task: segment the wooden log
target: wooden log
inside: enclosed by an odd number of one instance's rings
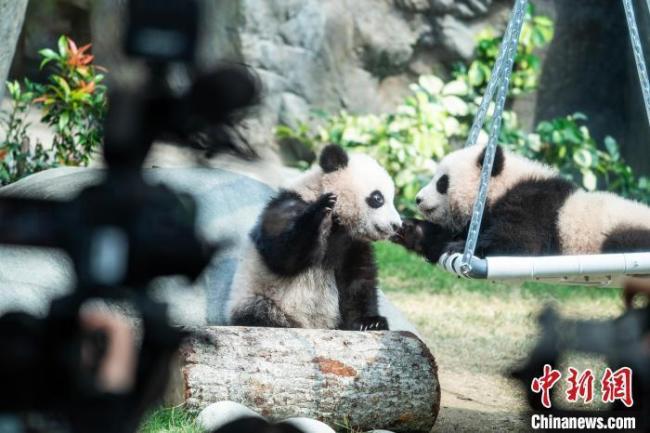
[[[410,332],[357,332],[325,330],[235,327],[195,327],[208,338],[192,338],[181,351],[180,362],[174,372],[167,403],[178,404],[184,402],[191,409],[197,411],[214,402],[225,400],[238,402],[273,420],[299,416],[318,419],[334,427],[346,422],[362,431],[382,428],[400,432],[430,432],[439,411],[440,391],[435,360],[425,344]]]

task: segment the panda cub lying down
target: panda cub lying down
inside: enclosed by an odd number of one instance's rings
[[[562,177],[552,168],[511,153],[497,146],[482,227],[476,250],[477,256],[498,255],[532,255],[589,254],[621,252],[650,251],[650,207],[606,192],[586,192]],[[406,220],[399,232],[392,240],[424,256],[431,262],[437,262],[441,254],[447,252],[462,252],[474,202],[477,194],[485,147],[471,146],[451,153],[441,160],[432,181],[419,192],[416,198],[418,208],[428,221],[412,219]]]
[[[390,238],[401,227],[401,219],[394,205],[394,184],[388,174],[374,159],[362,154],[348,154],[339,146],[329,145],[321,153],[318,166],[305,173],[290,187],[277,194],[266,207],[249,237],[233,281],[231,296],[227,306],[229,320],[232,325],[367,330],[389,329],[386,319],[378,314],[377,299],[377,272],[371,241]]]

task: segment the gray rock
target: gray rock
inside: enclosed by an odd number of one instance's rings
[[[194,168],[190,169],[151,169],[145,171],[147,178],[154,182],[162,182],[180,190],[193,194],[198,204],[198,224],[201,234],[207,239],[229,241],[229,246],[219,252],[201,277],[191,286],[177,278],[161,278],[156,282],[155,295],[161,299],[174,300],[170,304],[170,314],[177,323],[198,325],[208,323],[223,324],[223,307],[228,295],[233,274],[236,267],[238,250],[242,238],[247,235],[263,206],[273,192],[271,188],[255,180],[223,170]],[[44,313],[52,297],[68,292],[75,285],[71,265],[64,255],[57,252],[2,246],[0,250],[0,282],[3,288],[0,297],[0,313],[12,309],[20,309],[37,313]],[[84,187],[99,180],[103,174],[103,170],[63,168],[38,173],[0,190],[0,195],[20,195],[30,197],[63,199],[71,197]]]
[[[0,40],[3,42],[0,45],[0,102],[5,89],[5,83],[12,61],[25,16],[28,0],[0,0]]]
[[[297,428],[306,433],[336,433],[333,429],[327,425],[321,422],[314,419],[303,417],[294,417],[282,421],[282,422],[293,426]]]
[[[211,432],[229,423],[241,418],[249,417],[264,418],[253,410],[239,403],[228,401],[221,401],[212,404],[203,409],[199,414],[195,422],[201,430],[207,433]],[[288,424],[297,428],[306,433],[336,433],[333,429],[325,424],[314,419],[303,417],[292,417],[282,421],[282,423]],[[383,431],[376,431],[381,433]]]
[[[219,251],[201,277],[192,285],[178,278],[162,278],[156,281],[153,294],[159,299],[169,302],[170,316],[175,323],[188,325],[225,324],[225,305],[230,293],[232,278],[236,269],[241,242],[248,234],[264,205],[274,191],[269,186],[246,176],[219,169],[180,168],[176,169],[145,169],[145,176],[153,182],[161,182],[194,195],[198,205],[198,227],[205,239],[229,241],[228,247]],[[65,255],[56,251],[0,246],[0,314],[12,310],[21,310],[44,315],[50,300],[71,290],[75,283],[72,265]],[[99,181],[105,171],[93,169],[60,168],[39,173],[0,189],[0,195],[17,195],[36,198],[67,199],[73,196],[86,186]],[[384,296],[379,295],[380,310],[388,319],[391,329],[416,332],[414,328]]]
[[[447,50],[457,54],[462,60],[468,60],[472,58],[474,53],[474,48],[476,43],[472,30],[459,19],[451,15],[447,15],[438,21],[442,36],[442,42]]]
[[[241,404],[230,401],[220,401],[207,406],[199,414],[196,419],[197,426],[204,432],[211,432],[227,424],[240,418],[249,417],[263,418],[258,414],[249,408]]]
[[[199,56],[202,66],[212,66],[223,58],[251,65],[260,75],[264,88],[263,104],[255,121],[249,122],[247,134],[251,142],[258,145],[268,145],[273,127],[279,123],[293,125],[308,118],[312,109],[336,112],[342,109],[362,113],[394,110],[413,80],[415,71],[440,70],[441,60],[450,61],[468,58],[472,53],[477,28],[496,19],[490,12],[492,0],[328,0],[298,0],[278,1],[256,0],[205,1]],[[98,60],[109,68],[112,78],[119,82],[130,82],[135,73],[134,67],[126,66],[117,49],[122,1],[101,0],[93,9],[93,37]],[[484,21],[474,23],[479,16]]]

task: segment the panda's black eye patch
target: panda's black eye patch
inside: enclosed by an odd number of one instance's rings
[[[379,208],[384,205],[385,201],[383,194],[379,191],[375,190],[366,198],[366,202],[370,207],[375,209]]]
[[[449,180],[448,175],[445,174],[439,178],[436,184],[436,187],[437,191],[441,194],[446,194],[448,190],[449,184]]]

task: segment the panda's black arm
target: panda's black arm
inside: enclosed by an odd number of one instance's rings
[[[337,197],[332,194],[322,194],[316,202],[309,203],[303,200],[297,193],[290,191],[283,191],[267,205],[251,235],[253,241],[269,269],[278,275],[293,276],[301,272],[314,263],[320,248],[322,228],[322,224],[325,218],[330,216]]]
[[[372,248],[368,242],[353,241],[344,255],[339,266],[336,271],[336,280],[339,293],[339,310],[341,315],[340,328],[346,330],[388,330],[387,319],[379,315],[377,295],[377,269]]]
[[[442,226],[426,221],[409,218],[403,220],[402,226],[396,235],[391,238],[392,241],[424,257],[431,263],[436,263],[448,244],[458,238],[458,234],[442,227]]]

